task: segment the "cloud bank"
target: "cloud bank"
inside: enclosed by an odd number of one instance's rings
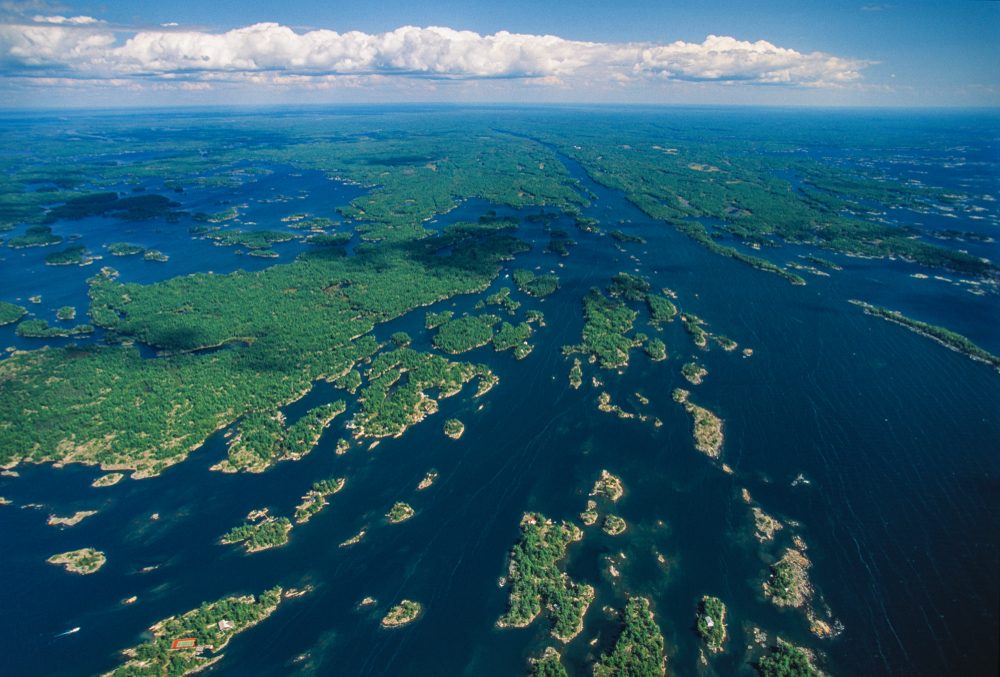
[[[519,34],[502,31],[488,35],[442,27],[402,27],[385,33],[339,32],[323,29],[300,32],[276,23],[261,23],[217,33],[166,26],[141,30],[116,28],[89,16],[41,16],[0,25],[0,72],[5,77],[115,82],[170,81],[201,82],[240,81],[287,83],[323,82],[338,77],[418,78],[446,80],[523,79],[540,83],[662,81],[737,83],[807,87],[835,87],[858,81],[869,62],[818,52],[804,53],[762,40],[751,42],[730,37],[709,35],[703,42],[641,43],[609,43],[576,41],[550,35]]]

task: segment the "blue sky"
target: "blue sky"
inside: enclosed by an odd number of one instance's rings
[[[6,106],[428,101],[716,103],[787,105],[1000,106],[1000,2],[703,2],[562,0],[489,2],[373,0],[368,2],[239,0],[124,2],[0,0],[0,90]]]

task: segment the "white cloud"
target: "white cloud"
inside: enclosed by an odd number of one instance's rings
[[[184,77],[193,81],[259,74],[287,82],[343,76],[373,75],[462,79],[527,78],[560,86],[573,78],[610,83],[639,79],[740,82],[808,86],[832,86],[857,80],[868,62],[816,52],[803,53],[764,41],[750,42],[724,36],[708,36],[702,43],[599,43],[568,40],[556,36],[517,34],[504,31],[488,35],[442,27],[403,27],[381,34],[316,30],[300,33],[277,23],[260,23],[220,33],[186,30],[145,30],[121,32],[91,17],[56,15],[0,26],[0,61],[12,75],[20,69],[50,76],[97,78]]]

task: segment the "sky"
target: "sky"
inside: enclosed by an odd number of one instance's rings
[[[1000,107],[1000,2],[962,0],[947,2],[730,1],[614,0],[465,0],[203,0],[0,0],[0,108],[49,108],[187,105],[427,102],[704,104],[935,107]]]

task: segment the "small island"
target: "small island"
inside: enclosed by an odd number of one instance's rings
[[[16,248],[41,247],[60,243],[64,240],[61,236],[53,234],[51,226],[43,225],[36,225],[27,227],[24,234],[12,237],[7,243],[10,248]]]
[[[422,611],[422,605],[417,602],[404,599],[397,605],[392,608],[381,620],[381,626],[384,628],[392,628],[404,626],[415,621]]]
[[[691,415],[693,423],[693,434],[696,449],[713,459],[718,459],[721,454],[721,448],[724,440],[721,419],[712,412],[689,401],[689,391],[677,388],[673,392],[674,401],[683,404],[687,412]]]
[[[568,642],[582,632],[584,615],[595,595],[594,587],[577,583],[559,568],[560,561],[564,559],[570,543],[581,540],[583,533],[578,527],[568,522],[557,523],[538,513],[525,513],[521,521],[521,540],[515,545],[510,557],[507,580],[510,586],[508,610],[496,623],[501,628],[529,626],[544,610],[552,620],[551,635],[563,642]]]
[[[697,613],[696,624],[697,632],[710,651],[714,653],[721,652],[727,635],[726,622],[726,606],[718,597],[704,596],[700,601]]]
[[[56,310],[56,318],[61,321],[71,321],[75,319],[77,312],[75,307],[71,306],[62,306]]]
[[[296,507],[295,516],[295,521],[300,524],[308,522],[314,515],[319,513],[328,503],[326,499],[341,490],[346,482],[346,478],[331,478],[315,482],[310,490],[302,498],[302,502]]]
[[[164,263],[169,260],[169,256],[158,250],[150,249],[144,253],[143,258],[146,261]]]
[[[808,575],[808,569],[812,564],[801,551],[788,547],[780,560],[771,566],[769,579],[763,583],[763,589],[766,597],[775,605],[781,607],[789,606],[799,608],[804,607],[811,597],[813,591]]]
[[[258,519],[233,528],[219,540],[224,545],[242,543],[247,553],[254,553],[284,545],[288,542],[288,535],[292,528],[291,521],[286,517],[276,518],[255,511],[255,515]]]
[[[464,424],[459,419],[448,419],[444,425],[444,434],[449,437],[457,440],[463,435],[465,428]]]
[[[645,345],[644,349],[648,357],[655,362],[666,360],[668,356],[665,342],[659,338],[653,337],[647,339]]]
[[[143,644],[124,650],[127,661],[107,675],[110,677],[125,677],[131,675],[188,675],[204,670],[224,657],[220,652],[234,636],[256,625],[270,616],[287,595],[282,595],[282,588],[276,587],[262,593],[255,599],[253,595],[230,597],[204,604],[179,616],[172,616],[157,623],[148,630],[153,637]]]
[[[754,506],[752,512],[754,520],[755,532],[756,538],[762,543],[773,539],[775,532],[783,528],[782,523],[764,512],[761,508]]]
[[[568,672],[561,662],[561,655],[554,647],[548,646],[539,658],[529,658],[530,671],[529,672],[530,677],[568,677]]]
[[[51,526],[74,526],[90,516],[97,514],[97,510],[91,510],[87,511],[76,511],[73,515],[66,517],[58,516],[54,514],[50,514],[47,520],[47,524]]]
[[[580,518],[585,526],[593,526],[597,521],[599,517],[597,510],[597,502],[590,498],[587,502],[586,510],[580,513]]]
[[[579,389],[582,384],[582,364],[579,358],[574,358],[574,363],[570,370],[568,378],[570,384],[573,389]]]
[[[853,298],[849,302],[862,308],[866,314],[881,318],[900,325],[920,335],[931,339],[950,349],[957,351],[973,359],[990,365],[1000,371],[1000,356],[996,356],[981,348],[964,336],[944,328],[907,317],[898,311],[891,310],[873,305]]]
[[[606,498],[612,502],[616,502],[621,498],[624,493],[624,487],[620,478],[612,474],[606,470],[602,470],[600,477],[596,480],[590,496],[598,496]]]
[[[12,324],[21,319],[28,312],[24,307],[5,301],[0,301],[0,326]]]
[[[437,471],[431,470],[426,473],[417,486],[417,490],[424,490],[432,486],[434,482],[435,482],[439,475]]]
[[[682,376],[693,385],[700,385],[708,372],[704,367],[694,362],[690,362],[685,364],[684,364],[681,370]]]
[[[617,677],[623,675],[640,675],[647,677],[666,675],[666,660],[664,652],[664,637],[654,617],[649,599],[639,596],[629,597],[623,615],[623,626],[611,652],[602,656],[592,670],[595,677]]]
[[[411,506],[404,502],[396,502],[389,511],[386,516],[390,524],[397,524],[405,521],[411,518],[415,515],[415,511]]]
[[[362,528],[358,533],[339,544],[340,548],[352,546],[360,542],[364,537],[366,533],[366,529]]]
[[[778,638],[776,646],[772,647],[769,653],[761,657],[755,666],[761,677],[822,677],[823,673],[816,668],[812,654],[808,650],[798,647]]]
[[[106,564],[106,557],[104,553],[92,548],[84,548],[51,556],[46,561],[51,564],[63,566],[66,571],[83,575],[93,574]]]
[[[611,536],[616,536],[625,532],[627,528],[627,522],[622,518],[615,515],[607,515],[602,525],[602,530],[607,534]]]
[[[146,251],[144,247],[122,242],[114,242],[106,245],[106,248],[112,256],[123,257],[144,254]]]
[[[559,278],[555,275],[550,274],[542,275],[537,275],[532,271],[524,269],[517,269],[513,271],[513,278],[515,283],[520,291],[531,296],[541,298],[550,295],[559,289]]]
[[[91,486],[96,488],[112,486],[118,483],[124,478],[124,473],[112,473],[106,474],[94,480],[91,484]]]

